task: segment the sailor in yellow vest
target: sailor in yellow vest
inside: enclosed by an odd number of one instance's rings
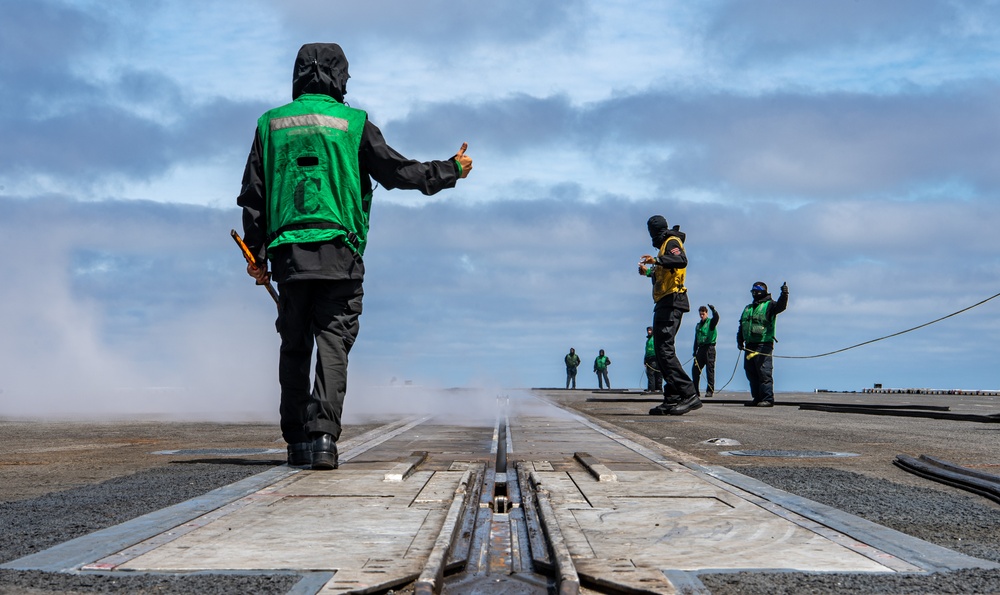
[[[293,69],[292,102],[264,113],[258,120],[237,203],[243,210],[244,239],[260,266],[248,266],[248,272],[260,285],[270,281],[269,260],[280,292],[276,327],[281,337],[279,365],[281,431],[287,447],[289,465],[334,470],[339,464],[336,443],[342,431],[341,419],[347,383],[348,355],[358,334],[363,295],[364,262],[374,179],[385,189],[417,189],[428,196],[455,185],[471,171],[472,159],[465,155],[465,145],[450,159],[422,162],[407,159],[390,147],[365,112],[344,104],[349,64],[340,46],[330,43],[307,44],[300,48]],[[310,388],[310,372],[315,346],[315,380]]]
[[[764,282],[758,281],[751,288],[753,302],[746,306],[741,316],[737,334],[737,347],[744,352],[744,369],[749,383],[752,400],[743,404],[747,406],[772,407],[774,403],[773,376],[773,347],[775,339],[776,316],[787,308],[789,290],[786,283],[782,285],[778,301],[773,300]]]
[[[694,385],[676,355],[675,340],[684,313],[690,310],[685,282],[687,259],[683,244],[687,236],[676,226],[670,228],[665,217],[657,215],[647,220],[647,227],[654,247],[659,249],[657,256],[642,255],[639,265],[639,273],[652,278],[654,299],[653,330],[654,348],[658,366],[664,382],[664,402],[648,411],[650,415],[681,415],[702,406]]]

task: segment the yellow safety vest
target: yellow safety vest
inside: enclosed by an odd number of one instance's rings
[[[657,265],[653,271],[653,296],[654,302],[658,302],[662,298],[671,293],[686,293],[686,288],[684,285],[686,274],[686,268],[676,269],[672,269]],[[668,244],[672,241],[676,241],[683,251],[683,244],[679,237],[673,236],[667,238],[662,245],[659,251],[660,256],[666,253]]]

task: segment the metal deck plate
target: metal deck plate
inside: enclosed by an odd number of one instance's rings
[[[530,507],[536,498],[549,540],[555,537],[564,555],[556,555],[562,574],[580,574],[597,583],[661,593],[674,593],[680,584],[697,587],[697,574],[717,570],[790,570],[814,572],[930,572],[944,568],[996,567],[777,490],[724,468],[705,467],[695,458],[640,436],[610,428],[536,400],[518,404],[510,413],[507,427],[508,477],[513,478],[514,464],[529,470],[533,484],[509,495],[513,501]],[[345,444],[340,470],[319,472],[276,468],[226,489],[3,565],[7,568],[88,572],[288,572],[302,575],[301,592],[335,593],[377,585],[386,588],[420,579],[435,582],[428,560],[443,560],[466,499],[468,479],[487,467],[494,419],[463,427],[429,423],[425,420],[399,422]],[[489,520],[489,510],[482,507],[492,494],[484,493],[484,500],[469,503],[478,518]],[[401,463],[418,464],[412,473],[400,471]],[[529,540],[512,529],[508,537]],[[497,514],[494,523],[515,517]],[[482,560],[486,550],[471,553]]]
[[[249,497],[231,513],[118,565],[116,570],[171,572],[254,570],[330,570],[338,572],[323,592],[335,592],[339,589],[381,584],[393,578],[416,578],[439,533],[463,472],[416,472],[405,481],[384,482],[384,471],[362,471],[340,470],[335,473],[302,473]]]
[[[592,572],[603,564],[609,574],[615,565],[624,561],[638,568],[695,570],[714,569],[794,569],[802,571],[837,571],[870,572],[920,571],[918,567],[897,560],[890,567],[789,519],[780,517],[734,493],[709,484],[692,473],[662,471],[658,472],[617,472],[618,482],[598,482],[586,473],[536,473],[542,480],[542,488],[549,490],[560,528],[575,560],[587,560]]]

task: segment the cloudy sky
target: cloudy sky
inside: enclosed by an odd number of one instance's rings
[[[241,225],[235,200],[257,116],[290,99],[291,64],[301,43],[338,41],[351,62],[347,102],[366,111],[397,150],[419,160],[447,158],[467,141],[476,170],[455,189],[430,197],[407,191],[376,191],[361,335],[352,355],[348,412],[395,382],[428,387],[476,387],[488,392],[563,385],[563,357],[571,345],[582,355],[581,386],[597,386],[589,365],[601,347],[610,355],[613,387],[640,387],[645,326],[651,321],[650,285],[636,273],[637,258],[652,251],[644,223],[659,213],[688,234],[688,285],[693,305],[713,303],[722,314],[716,387],[726,384],[736,367],[735,324],[755,280],[791,287],[790,307],[778,320],[778,356],[814,356],[903,330],[954,312],[1000,293],[1000,158],[1000,3],[993,1],[591,1],[486,3],[270,1],[0,0],[0,247],[6,255],[0,309],[0,415],[93,413],[219,415],[227,419],[274,415],[277,399],[274,306],[248,277],[228,231]],[[924,329],[828,357],[776,360],[776,390],[857,390],[868,386],[996,389],[1000,299]],[[687,315],[678,343],[683,362],[689,358],[696,315]],[[727,389],[747,390],[741,369]]]

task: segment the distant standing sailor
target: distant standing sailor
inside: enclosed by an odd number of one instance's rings
[[[660,393],[662,389],[662,377],[656,360],[655,343],[653,337],[653,327],[649,326],[647,329],[647,336],[645,345],[644,362],[644,367],[647,379],[647,385],[646,392],[651,393]]]
[[[720,316],[712,304],[706,306],[699,306],[700,321],[696,324],[693,356],[694,360],[692,367],[692,381],[698,394],[700,381],[701,369],[706,371],[706,398],[710,398],[714,395],[717,330]],[[712,318],[708,319],[709,308],[712,313]]]
[[[594,371],[597,375],[600,390],[604,388],[611,389],[608,373],[608,368],[611,364],[611,360],[605,354],[604,350],[600,348],[599,354],[594,363]]]
[[[575,349],[571,347],[568,354],[564,358],[566,369],[567,378],[566,381],[566,388],[569,389],[571,384],[573,389],[576,389],[576,379],[578,368],[581,362],[580,357],[575,353]]]

